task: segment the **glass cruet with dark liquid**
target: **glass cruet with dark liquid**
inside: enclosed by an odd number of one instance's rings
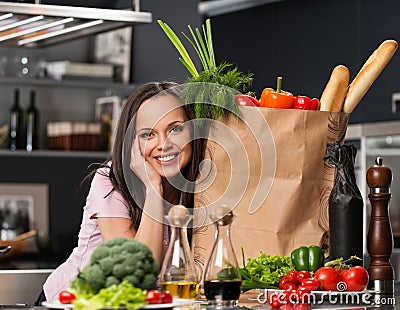
[[[211,216],[215,227],[215,238],[211,253],[206,266],[204,277],[204,293],[210,305],[232,306],[236,306],[241,292],[241,276],[236,256],[233,249],[230,233],[231,229],[231,224],[235,217],[232,212],[225,207],[217,207]]]
[[[160,277],[160,281],[161,291],[169,291],[173,297],[176,297],[188,299],[194,299],[197,297],[199,288],[199,274],[195,265],[192,253],[189,244],[187,234],[187,227],[193,216],[189,215],[188,210],[183,206],[178,205],[171,208],[166,217],[171,227],[171,236],[169,245],[161,268]]]

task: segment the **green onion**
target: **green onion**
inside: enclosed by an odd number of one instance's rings
[[[198,28],[193,29],[188,24],[189,35],[182,32],[182,34],[192,47],[201,63],[202,67],[202,71],[198,71],[182,42],[174,32],[167,24],[160,20],[158,22],[162,29],[175,47],[180,55],[179,59],[193,77],[186,79],[188,84],[183,93],[185,103],[193,103],[196,116],[196,118],[210,118],[215,119],[219,117],[224,116],[228,113],[233,113],[239,116],[239,108],[236,103],[234,96],[239,92],[245,92],[251,84],[253,80],[253,75],[249,72],[246,76],[236,68],[228,69],[233,65],[223,62],[218,65],[216,63],[212,37],[211,20],[207,19],[205,25],[202,25],[201,30]],[[209,83],[219,84],[226,88],[218,87],[216,88]],[[202,81],[203,84],[194,84]]]

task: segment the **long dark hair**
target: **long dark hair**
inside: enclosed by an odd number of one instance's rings
[[[144,205],[145,195],[144,185],[140,188],[133,188],[133,193],[130,192],[125,179],[123,169],[123,147],[125,136],[130,125],[131,121],[135,122],[135,117],[142,103],[166,90],[166,94],[177,96],[176,89],[179,89],[179,84],[171,82],[150,82],[137,87],[131,94],[124,105],[119,119],[112,153],[111,166],[109,170],[109,177],[113,185],[113,189],[119,192],[129,204],[129,211],[131,218],[133,227],[137,230],[139,226],[142,214],[142,209]],[[182,171],[182,175],[189,181],[188,184],[194,184],[199,173],[199,166],[204,157],[205,143],[204,139],[200,138],[191,140],[192,150],[192,159]],[[186,188],[181,194],[182,204],[189,208],[194,208],[194,192],[193,188]],[[192,104],[183,104],[182,107],[188,120],[193,120],[195,116]],[[143,184],[139,178],[132,172],[130,177],[134,179],[134,184]],[[109,160],[99,166],[109,168]],[[97,172],[93,170],[92,174]],[[132,195],[136,196],[133,199]],[[191,123],[196,124],[196,122]]]

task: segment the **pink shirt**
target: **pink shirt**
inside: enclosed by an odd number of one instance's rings
[[[97,218],[102,217],[110,217],[129,218],[128,204],[119,192],[114,191],[105,198],[104,198],[113,188],[111,182],[108,177],[108,169],[102,168],[100,173],[96,173],[93,179],[84,209],[82,221],[78,238],[78,246],[74,248],[68,259],[55,270],[47,279],[43,287],[47,300],[50,301],[58,299],[59,292],[69,287],[72,281],[85,266],[89,264],[90,258],[95,248],[103,241],[97,222]]]

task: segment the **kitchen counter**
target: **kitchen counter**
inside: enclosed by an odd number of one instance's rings
[[[0,270],[0,300],[1,304],[13,305],[18,304],[28,304],[32,305],[35,301],[42,289],[42,287],[47,278],[54,269],[27,269],[25,270]],[[2,307],[0,304],[0,310]]]
[[[328,309],[330,310],[339,309],[343,310],[350,309],[368,310],[372,309],[391,310],[400,309],[400,281],[395,281],[395,295],[387,295],[359,294],[355,295],[353,294],[345,295],[342,293],[332,292],[329,296],[326,291],[324,302],[319,298],[321,294],[317,294],[311,306],[307,305],[304,307],[286,308],[286,310]],[[239,302],[239,306],[234,309],[243,310],[251,309],[256,310],[267,310],[272,309],[265,301],[261,294],[257,300],[257,296],[261,292],[265,292],[265,290],[256,291],[255,290],[241,294]],[[191,309],[196,310],[227,310],[233,308],[225,307],[214,307],[208,306],[204,303],[196,303],[192,306],[178,307],[173,310],[187,310]],[[30,309],[43,310],[49,308],[41,307],[37,307],[22,305],[12,305],[0,305],[0,310],[5,309],[9,310],[16,309]]]

